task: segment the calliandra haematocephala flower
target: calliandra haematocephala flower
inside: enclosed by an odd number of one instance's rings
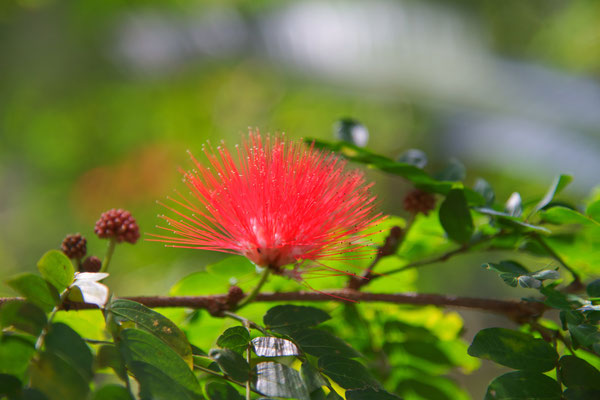
[[[224,146],[217,147],[215,152],[209,145],[203,148],[208,162],[202,163],[191,155],[196,170],[183,172],[185,182],[190,190],[190,196],[169,197],[170,205],[160,203],[178,217],[160,216],[168,225],[157,227],[170,232],[165,235],[151,235],[154,241],[161,241],[172,247],[203,249],[243,255],[258,266],[269,268],[272,272],[299,280],[304,267],[310,269],[306,262],[313,261],[324,268],[326,260],[346,260],[373,256],[377,251],[365,238],[377,232],[374,228],[384,217],[374,212],[376,198],[368,191],[372,184],[366,184],[363,174],[357,170],[347,170],[345,162],[330,152],[324,152],[304,143],[285,139],[283,135],[261,137],[259,133],[250,131],[249,136],[232,153]],[[287,265],[294,265],[293,270],[282,268]]]

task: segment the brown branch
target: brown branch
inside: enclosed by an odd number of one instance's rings
[[[254,302],[276,302],[297,301],[308,302],[341,301],[345,299],[349,301],[366,302],[380,302],[396,304],[417,305],[431,305],[443,307],[455,307],[485,311],[503,314],[514,320],[521,321],[539,316],[547,309],[542,303],[507,300],[503,300],[445,295],[416,293],[395,293],[391,294],[360,292],[348,289],[317,292],[309,292],[305,291],[291,292],[259,293],[255,298]],[[175,297],[161,296],[122,297],[126,299],[135,301],[152,308],[169,307],[181,307],[212,310],[215,304],[224,304],[227,300],[227,295],[213,295],[209,296],[179,296]],[[93,309],[98,307],[91,304],[70,302],[66,302],[63,308],[68,309]],[[21,298],[0,298],[0,304],[12,300],[24,300]]]

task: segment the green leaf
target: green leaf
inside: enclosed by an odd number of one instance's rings
[[[402,163],[412,165],[418,168],[422,169],[426,166],[428,161],[426,153],[421,150],[417,149],[408,149],[403,153],[399,156],[398,156],[396,160],[398,163]]]
[[[555,179],[549,189],[545,195],[540,201],[532,210],[528,216],[531,217],[551,202],[557,194],[558,194],[573,180],[572,176],[566,175],[560,175]]]
[[[239,382],[246,382],[249,378],[250,367],[245,359],[239,354],[229,349],[211,349],[209,355],[219,366],[224,373]]]
[[[477,178],[474,185],[473,190],[478,193],[483,197],[484,201],[484,206],[490,207],[494,204],[495,198],[495,193],[493,189],[489,183],[485,179],[481,178]]]
[[[514,261],[502,261],[499,263],[491,263],[483,264],[482,267],[489,270],[496,272],[503,281],[508,285],[512,287],[516,287],[519,283],[519,277],[528,275],[529,271],[524,267],[520,264]]]
[[[517,371],[502,375],[493,380],[489,386],[484,400],[560,400],[562,395],[560,385],[553,379],[540,373],[525,371]]]
[[[139,392],[140,400],[199,400],[203,398],[201,394],[196,389],[190,390],[178,382],[173,376],[173,371],[167,370],[162,370],[158,367],[141,361],[133,361],[128,363],[128,367],[139,383]]]
[[[111,302],[108,311],[114,315],[114,320],[119,324],[129,321],[133,322],[137,328],[142,329],[154,335],[168,345],[183,358],[190,368],[193,364],[191,347],[185,335],[172,321],[160,314],[136,302],[122,299],[118,299]]]
[[[285,339],[273,337],[257,337],[252,340],[252,343],[255,354],[261,357],[271,357],[292,356],[300,354],[298,349],[294,343]]]
[[[31,365],[29,370],[30,376],[31,386],[39,390],[43,393],[51,400],[78,399],[85,399],[89,391],[89,381],[86,377],[82,376],[79,370],[67,360],[63,359],[59,355],[49,352],[42,352]]]
[[[596,200],[588,205],[586,212],[587,216],[593,220],[600,222],[600,200]]]
[[[568,323],[567,325],[572,338],[573,344],[576,349],[580,346],[583,346],[590,349],[593,349],[595,344],[600,343],[600,333],[597,327],[589,324],[584,324],[576,325]]]
[[[200,387],[194,374],[179,354],[157,337],[143,330],[135,329],[125,329],[121,331],[117,346],[129,370],[132,371],[141,386],[140,392],[151,394],[158,390],[163,390],[158,387],[158,382],[153,382],[154,377],[162,382],[167,383],[183,397],[200,394]]]
[[[123,386],[114,384],[109,384],[103,386],[94,393],[91,400],[134,400],[130,394],[127,388]]]
[[[361,356],[362,355],[341,339],[326,331],[315,329],[305,329],[303,330],[299,330],[289,333],[289,334],[304,352],[319,357],[325,355],[331,355],[352,358]]]
[[[127,371],[124,364],[120,354],[115,345],[107,344],[99,347],[97,351],[96,358],[96,367],[99,369],[106,368],[110,368],[114,370],[114,371],[121,380],[126,381],[127,377]]]
[[[564,355],[559,361],[561,381],[566,387],[580,387],[600,390],[600,371],[583,359],[569,355]]]
[[[17,329],[38,337],[47,322],[46,314],[38,307],[31,303],[18,300],[6,301],[0,308],[0,327],[5,328],[12,326]]]
[[[327,382],[322,376],[316,368],[312,366],[308,360],[302,363],[300,372],[306,387],[309,393],[311,393],[322,387],[327,385]]]
[[[551,233],[551,231],[544,227],[527,223],[522,220],[518,217],[513,216],[505,212],[497,211],[493,209],[482,207],[478,207],[473,210],[482,214],[494,217],[499,223],[513,228],[518,228],[521,230],[529,231],[531,230],[540,232],[545,233]]]
[[[501,328],[489,328],[481,330],[477,333],[468,349],[468,354],[472,356],[491,360],[497,363],[511,368],[529,371],[543,372],[548,371],[554,368],[558,360],[558,355],[553,347],[542,339],[536,339],[528,334],[512,330]]]
[[[554,224],[577,224],[590,227],[600,227],[600,221],[598,221],[569,208],[557,206],[541,212],[540,213],[543,220]]]
[[[272,362],[260,362],[254,369],[253,387],[259,392],[267,396],[301,399],[309,399],[309,394],[301,378],[299,372],[283,364]]]
[[[600,279],[598,279],[591,282],[587,285],[586,291],[589,297],[600,297]]]
[[[563,394],[565,400],[581,400],[600,399],[600,390],[588,389],[582,388],[576,387],[578,388],[569,388],[564,391]]]
[[[18,292],[33,304],[36,305],[46,312],[50,311],[56,306],[60,304],[60,297],[58,292],[55,287],[41,277],[30,273],[26,273],[14,277],[8,280],[7,284],[12,288]]]
[[[270,308],[262,319],[267,328],[273,331],[285,334],[292,331],[303,328],[317,325],[332,318],[327,313],[317,308],[305,306],[285,305],[281,305]]]
[[[17,376],[22,379],[30,360],[34,354],[34,345],[30,337],[19,335],[0,334],[0,373],[4,373]]]
[[[543,302],[550,307],[558,309],[567,311],[572,310],[575,304],[579,305],[574,296],[560,292],[549,286],[540,288],[540,293],[544,294],[546,297]]]
[[[90,381],[93,376],[92,368],[93,358],[91,351],[85,342],[74,330],[64,323],[53,323],[49,329],[45,339],[45,347],[46,351],[55,354],[67,362],[82,376],[85,381]]]
[[[397,392],[410,396],[412,394],[424,399],[449,400],[455,400],[452,396],[437,386],[431,383],[436,381],[434,377],[422,376],[423,380],[411,378],[401,380],[396,389]]]
[[[360,363],[354,360],[347,358],[327,355],[319,358],[318,362],[319,368],[322,372],[328,376],[342,388],[349,389],[363,388],[367,386],[378,387],[380,386],[378,382],[371,377],[367,369]]]
[[[217,340],[217,344],[219,347],[226,348],[230,349],[239,353],[241,353],[246,350],[247,347],[250,340],[250,336],[247,329],[240,326],[230,328],[226,329],[223,333]]]
[[[21,390],[22,385],[20,380],[16,377],[12,375],[4,374],[0,374],[0,399],[2,396],[6,396],[10,399],[17,398],[18,394]]]
[[[212,381],[206,384],[204,389],[207,396],[209,400],[244,400],[244,396],[240,395],[229,383]]]
[[[471,238],[474,229],[473,222],[469,208],[463,190],[459,189],[452,189],[448,194],[440,207],[439,214],[440,222],[449,238],[459,243],[467,243]]]
[[[63,253],[57,250],[51,250],[46,252],[38,262],[37,266],[43,278],[55,286],[58,292],[61,292],[70,286],[74,279],[74,268],[69,258]]]

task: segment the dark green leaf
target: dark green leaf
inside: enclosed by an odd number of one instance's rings
[[[327,384],[326,380],[322,377],[318,370],[314,367],[308,361],[304,361],[301,367],[301,375],[304,381],[306,387],[309,393],[321,388],[322,386],[326,386]]]
[[[453,397],[438,387],[434,385],[429,383],[427,377],[424,377],[425,382],[420,380],[411,378],[407,379],[403,379],[398,385],[396,391],[400,393],[415,394],[421,398],[425,399],[448,400],[453,400]]]
[[[551,231],[544,227],[531,224],[525,222],[519,218],[511,215],[505,212],[501,212],[489,208],[479,207],[474,209],[476,212],[494,217],[500,225],[504,225],[512,228],[516,228],[527,231],[532,230],[545,233],[551,233]]]
[[[572,176],[566,175],[560,175],[555,179],[549,189],[545,195],[540,201],[532,210],[529,215],[530,217],[542,209],[552,201],[556,195],[562,191],[572,180]]]
[[[491,263],[483,264],[482,267],[496,272],[503,281],[508,285],[512,287],[516,287],[520,283],[518,279],[522,276],[527,276],[530,272],[520,264],[514,261],[502,261],[499,263]]]
[[[270,308],[263,317],[263,321],[267,328],[276,332],[285,334],[298,329],[317,325],[332,318],[327,313],[317,308],[305,306],[285,305],[281,305]]]
[[[576,387],[578,388],[569,388],[564,391],[563,395],[565,400],[581,400],[600,399],[600,390],[588,389],[582,388]]]
[[[17,400],[48,400],[48,397],[38,390],[37,389],[29,388],[24,388],[22,392],[20,397],[17,398]]]
[[[53,323],[50,327],[45,339],[45,348],[47,352],[54,353],[67,362],[82,376],[85,381],[90,381],[93,375],[92,369],[93,357],[90,349],[84,341],[74,330],[64,323]]]
[[[600,279],[597,279],[588,284],[586,289],[588,296],[593,297],[600,297]]]
[[[51,311],[54,307],[60,303],[60,297],[55,287],[41,277],[30,273],[26,273],[14,277],[7,281],[8,285],[25,297],[32,303],[36,305],[46,312]]]
[[[195,356],[208,357],[208,355],[205,351],[194,345],[191,345],[193,355]]]
[[[484,205],[487,207],[491,207],[494,203],[495,199],[495,192],[491,186],[486,180],[482,178],[478,178],[475,183],[473,190],[481,195],[485,201]]]
[[[250,368],[246,360],[239,354],[229,349],[212,349],[209,353],[210,357],[215,360],[223,372],[235,380],[242,382],[246,382],[249,378],[249,374]]]
[[[561,380],[566,387],[582,387],[600,390],[600,371],[583,359],[569,355],[565,355],[559,361]]]
[[[463,181],[466,177],[466,169],[464,165],[460,161],[456,159],[452,159],[447,167],[446,167],[441,171],[435,174],[434,178],[440,181]]]
[[[428,161],[427,156],[422,150],[416,149],[408,149],[396,159],[397,162],[412,165],[418,168],[423,169],[426,165]]]
[[[17,376],[17,377],[22,378],[26,370],[30,360],[34,353],[34,345],[30,338],[19,335],[0,334],[0,373],[4,373]]]
[[[501,328],[487,328],[478,332],[468,350],[468,354],[474,357],[489,359],[497,363],[511,368],[532,371],[541,372],[548,371],[554,368],[558,359],[558,355],[553,347],[542,339],[535,339],[530,335],[522,332]]]
[[[560,292],[549,286],[547,286],[540,289],[540,292],[546,296],[544,303],[550,307],[568,311],[573,309],[574,304],[580,304],[570,295]]]
[[[361,354],[348,345],[348,344],[341,339],[326,331],[315,329],[305,329],[303,330],[299,330],[289,333],[289,334],[303,351],[309,354],[319,357],[325,355],[332,355],[352,358],[361,356]]]
[[[80,399],[85,399],[89,391],[89,384],[87,379],[70,363],[56,354],[47,352],[42,352],[31,365],[29,370],[31,383],[31,386],[39,390],[43,393],[51,400]]]
[[[259,392],[267,396],[301,399],[309,399],[309,394],[301,378],[299,372],[283,364],[272,362],[263,362],[256,365],[254,372],[253,387]]]
[[[577,325],[582,324],[585,320],[585,318],[581,312],[573,310],[564,310],[559,313],[559,318],[560,318],[563,330],[568,330],[567,324]]]
[[[337,139],[361,147],[366,146],[369,138],[369,133],[366,127],[355,119],[349,118],[343,118],[334,123],[334,132]]]
[[[127,388],[123,386],[114,384],[109,384],[102,387],[94,393],[92,399],[95,400],[134,400],[130,394]]]
[[[330,391],[327,395],[326,400],[343,400],[343,398],[334,391]]]
[[[141,361],[131,361],[128,365],[129,370],[132,372],[139,384],[139,392],[140,400],[198,400],[202,399],[202,395],[197,391],[200,389],[189,390],[173,377],[173,371],[169,370],[162,370],[158,367]],[[195,386],[199,385],[196,382]]]
[[[247,329],[240,326],[230,328],[226,329],[221,336],[217,339],[217,346],[224,348],[228,348],[237,352],[242,353],[248,346],[250,340],[250,336]]]
[[[170,386],[177,386],[181,388],[180,392],[200,393],[200,388],[196,378],[184,360],[173,349],[158,338],[144,330],[132,329],[125,329],[120,332],[120,337],[117,346],[127,366],[134,374],[142,387],[141,391],[151,393],[157,386],[152,381],[152,377],[156,375],[163,381],[172,381]],[[139,376],[136,371],[150,375]]]
[[[114,370],[118,377],[124,381],[127,379],[127,372],[124,364],[120,354],[117,349],[115,345],[103,345],[98,348],[96,356],[96,367],[100,369],[105,368],[110,368]]]
[[[449,238],[459,243],[465,243],[469,241],[473,233],[474,228],[472,219],[463,190],[459,189],[452,189],[448,194],[440,207],[439,214],[440,222]]]
[[[361,364],[354,360],[342,357],[328,355],[319,358],[318,364],[323,373],[330,377],[334,381],[343,388],[348,389],[363,388],[369,386],[376,387],[380,386],[378,382],[372,378],[366,368]]]
[[[272,357],[289,356],[298,355],[299,351],[295,344],[289,340],[273,337],[257,337],[252,340],[253,349],[256,354],[261,357]]]
[[[29,333],[38,337],[47,321],[46,314],[38,307],[31,303],[17,300],[4,303],[0,309],[0,325],[3,329],[11,326],[24,332]]]
[[[160,314],[136,302],[122,299],[118,299],[111,302],[108,311],[113,314],[116,322],[119,323],[130,321],[135,323],[136,327],[144,330],[154,335],[168,345],[180,355],[190,367],[193,365],[191,347],[185,335],[172,321]]]
[[[364,389],[354,389],[346,391],[345,395],[347,400],[401,400],[401,398],[382,389],[372,388],[366,388]]]
[[[58,292],[61,292],[71,285],[74,279],[74,268],[69,258],[63,253],[57,250],[51,250],[46,252],[38,262],[38,269],[44,279],[54,285]]]
[[[484,400],[561,400],[561,389],[559,384],[553,379],[540,373],[524,371],[518,371],[505,374],[493,380],[489,386]]]
[[[22,384],[20,380],[16,377],[12,375],[4,374],[0,374],[0,399],[2,396],[6,396],[10,399],[16,397],[17,393],[21,391]]]
[[[212,381],[205,385],[205,393],[209,400],[244,400],[244,397],[239,394],[237,390],[235,390],[229,383]]]
[[[577,348],[580,345],[592,349],[595,344],[600,342],[600,333],[597,327],[592,325],[586,324],[575,325],[573,324],[567,324],[570,333],[573,341],[574,346]]]

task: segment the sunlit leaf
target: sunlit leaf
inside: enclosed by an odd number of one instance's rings
[[[267,396],[301,399],[301,400],[310,398],[308,392],[301,378],[299,372],[283,364],[272,362],[263,362],[256,365],[254,369],[254,376],[253,385],[256,390]]]
[[[94,393],[91,400],[134,400],[131,396],[127,388],[123,386],[114,384],[109,384],[103,386]]]
[[[69,258],[63,253],[57,250],[50,250],[42,256],[37,265],[40,272],[43,278],[55,286],[58,291],[61,292],[71,285],[74,279],[74,268]]]
[[[252,340],[252,343],[255,354],[261,357],[277,357],[298,355],[299,351],[294,343],[285,339],[273,337],[257,337]]]
[[[529,215],[530,217],[542,209],[552,201],[556,195],[560,193],[572,180],[572,176],[566,175],[560,175],[555,179],[545,195],[536,205],[532,210]]]

